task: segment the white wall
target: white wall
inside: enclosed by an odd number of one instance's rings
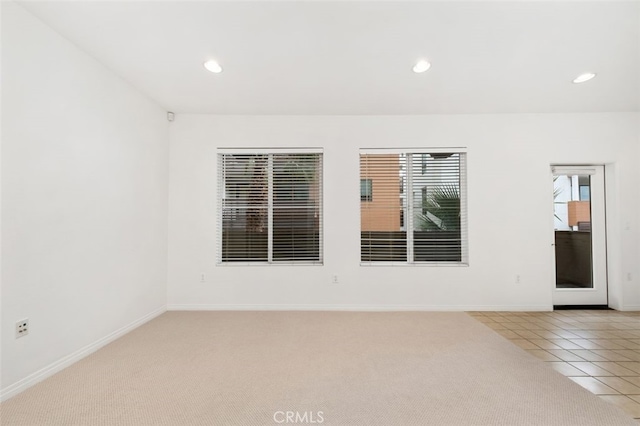
[[[163,311],[166,305],[167,209],[168,185],[168,131],[165,111],[145,98],[111,72],[15,4],[2,2],[2,352],[1,395],[7,397],[65,365],[134,325]],[[29,317],[31,330],[27,337],[14,339],[15,321]]]
[[[637,259],[638,185],[640,177],[637,171],[639,125],[637,113],[596,114],[408,116],[371,116],[315,117],[179,115],[171,125],[168,304],[171,309],[550,309],[553,272],[551,268],[553,225],[551,164],[607,164],[609,199],[610,284],[612,292],[611,306],[622,309],[640,308]],[[468,150],[469,267],[441,267],[409,266],[391,267],[359,265],[359,148],[466,146]],[[217,147],[324,147],[324,244],[324,266],[216,266],[216,176],[216,151]],[[339,284],[330,283],[333,274],[338,276]],[[201,273],[206,275],[205,283],[200,282]]]

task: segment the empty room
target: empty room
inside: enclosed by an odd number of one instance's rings
[[[1,1],[0,280],[0,424],[5,425],[500,425],[638,425],[640,414],[640,1]]]

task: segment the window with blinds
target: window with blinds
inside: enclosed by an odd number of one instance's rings
[[[322,154],[318,152],[296,152],[292,153],[276,152],[235,152],[231,153],[219,153],[219,173],[220,215],[219,226],[220,234],[219,263],[242,262],[285,263],[322,263]]]
[[[384,150],[360,150],[361,206],[361,262],[366,263],[381,262],[467,264],[467,257],[466,181],[465,152],[431,152]],[[362,196],[362,181],[368,181],[371,189],[370,199]]]

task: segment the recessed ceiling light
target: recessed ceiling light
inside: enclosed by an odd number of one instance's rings
[[[594,73],[585,73],[577,77],[573,80],[573,83],[582,83],[590,80],[594,78],[597,75]]]
[[[431,66],[431,65],[428,61],[424,60],[420,60],[414,65],[413,70],[416,73],[422,73],[427,71]]]
[[[209,60],[204,63],[204,67],[209,71],[213,73],[221,73],[222,71],[222,67],[214,60]]]

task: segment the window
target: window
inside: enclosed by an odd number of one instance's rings
[[[219,263],[246,262],[271,263],[322,263],[322,154],[316,151],[308,152],[283,152],[279,150],[255,152],[226,152],[219,152],[219,233]]]
[[[584,175],[582,176],[578,176],[577,181],[578,179],[579,201],[590,201],[590,175]]]
[[[579,200],[582,201],[590,201],[590,186],[586,185],[580,185],[579,188]]]
[[[376,194],[371,203],[361,203],[361,262],[366,263],[388,262],[405,263],[430,263],[467,264],[466,182],[465,153],[457,151],[447,152],[379,150],[360,150],[360,180],[370,180],[372,187],[376,187]]]
[[[370,179],[361,179],[360,181],[361,201],[364,202],[368,202],[372,201],[373,192],[372,185],[372,180]]]

